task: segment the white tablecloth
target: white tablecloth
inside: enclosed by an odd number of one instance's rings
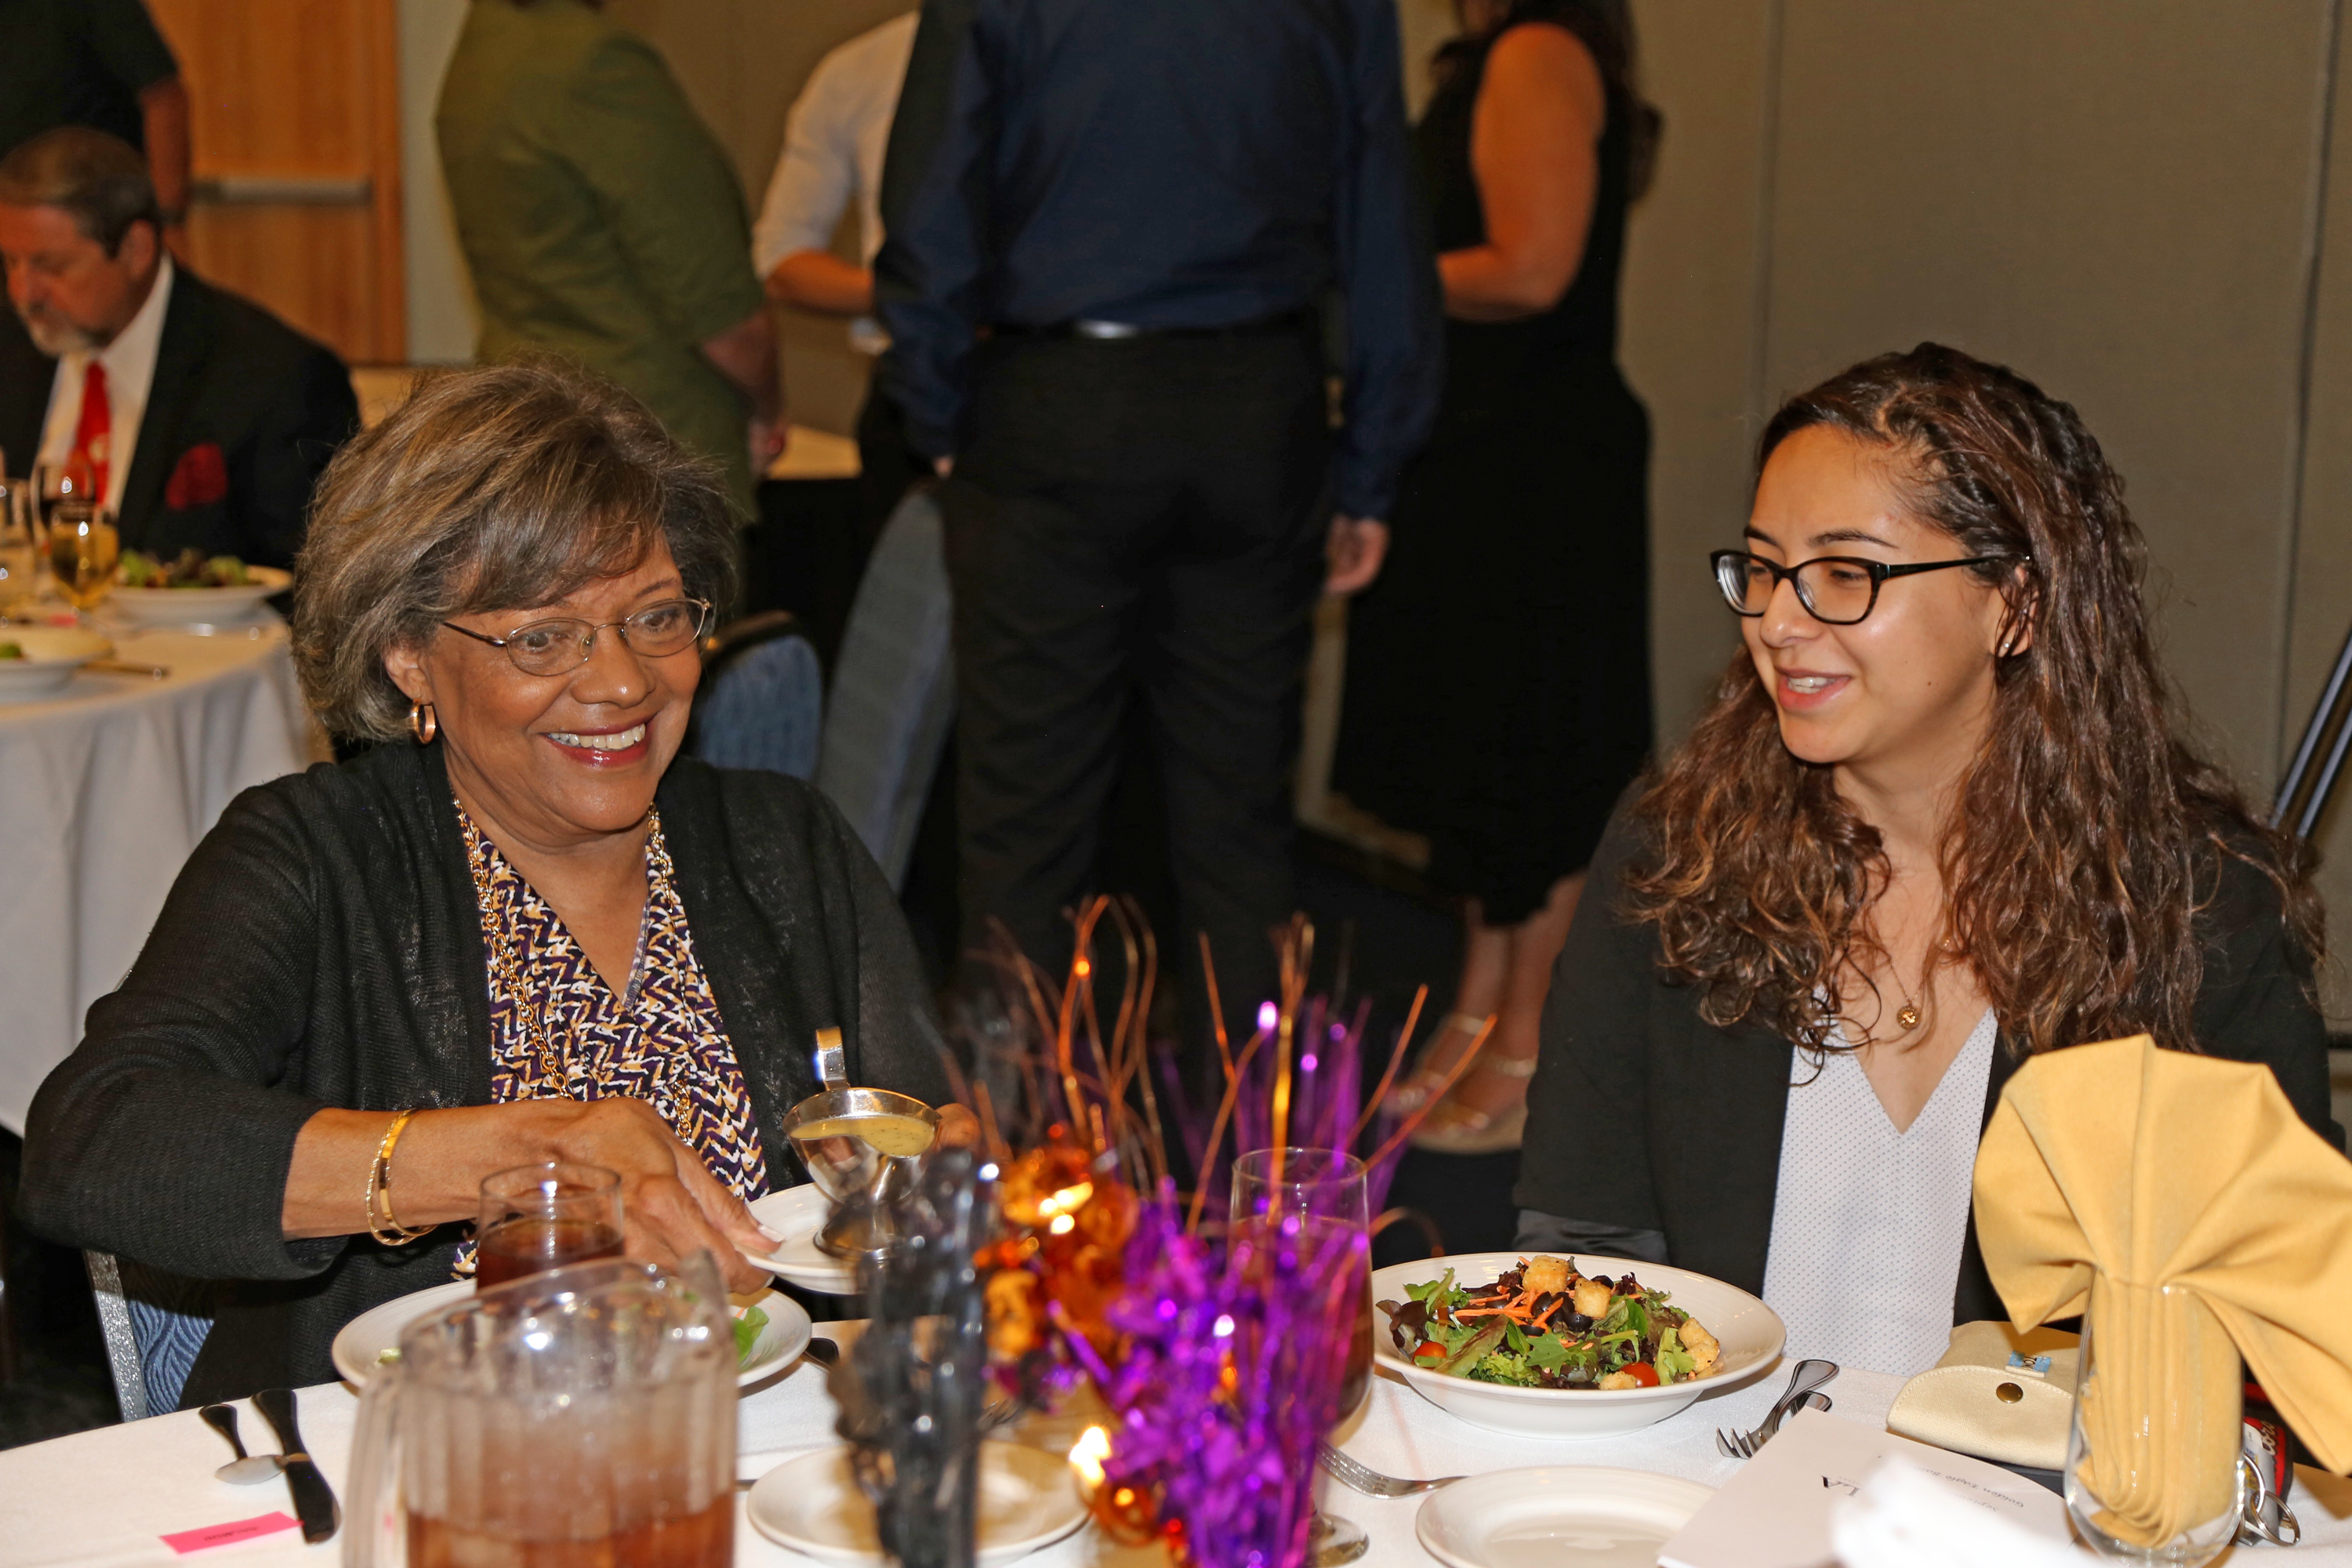
[[[187,856],[236,792],[300,768],[322,753],[316,730],[298,694],[283,625],[275,620],[212,636],[109,627],[121,659],[167,667],[163,680],[118,674],[79,674],[57,700],[0,706],[0,1126],[21,1134],[29,1103],[43,1077],[79,1042],[88,1005],[114,987],[132,963]]]
[[[238,1489],[213,1479],[212,1469],[229,1457],[225,1444],[189,1412],[0,1452],[0,1564],[89,1568],[175,1563],[161,1535],[293,1510],[279,1482]],[[1764,1379],[1707,1398],[1665,1423],[1624,1438],[1546,1443],[1481,1432],[1445,1415],[1382,1370],[1341,1447],[1365,1462],[1395,1476],[1463,1474],[1545,1464],[1603,1465],[1661,1472],[1720,1486],[1738,1467],[1716,1454],[1712,1435],[1717,1425],[1754,1426],[1787,1379],[1781,1369]],[[790,1451],[832,1443],[834,1413],[822,1368],[804,1363],[740,1403],[740,1474],[756,1477]],[[2277,1558],[2284,1568],[2346,1568],[2352,1563],[2352,1483],[2304,1470],[2294,1500],[2305,1538],[2289,1557],[2265,1546],[2231,1561]],[[1326,1507],[1364,1525],[1372,1542],[1366,1568],[1432,1568],[1412,1531],[1421,1498],[1381,1501],[1343,1489],[1325,1479]],[[356,1400],[341,1384],[299,1391],[302,1436],[341,1497],[344,1497]],[[1026,1560],[1031,1568],[1161,1568],[1158,1552],[1118,1552],[1090,1529]],[[309,1549],[291,1530],[205,1552],[206,1557],[247,1567],[336,1562],[342,1538]],[[1848,1369],[1829,1387],[1839,1416],[1880,1425],[1900,1384],[1896,1377]],[[739,1517],[736,1560],[740,1568],[806,1568],[814,1561],[772,1544]],[[239,1409],[248,1445],[268,1430],[249,1408]],[[820,1331],[846,1341],[848,1325],[820,1325]]]

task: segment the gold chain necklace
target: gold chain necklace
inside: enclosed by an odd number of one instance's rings
[[[467,858],[484,933],[498,985],[524,1020],[527,1042],[538,1059],[542,1074],[553,1077],[567,1095],[571,1092],[573,1031],[565,1029],[562,1055],[556,1054],[547,1033],[544,1005],[530,999],[522,981],[515,935],[509,923],[499,916],[496,891],[485,857],[469,847]],[[657,811],[649,806],[646,854],[649,869],[655,862],[654,847],[660,832]],[[475,839],[485,845],[490,843],[459,804],[460,816]],[[655,893],[648,887],[649,904]]]
[[[1898,1026],[1906,1033],[1915,1030],[1921,1023],[1923,1015],[1916,997],[1906,994],[1895,1016]],[[1923,964],[1918,990],[1923,996],[1928,992],[1930,975],[1937,965],[1935,961],[1936,952],[1950,952],[1951,947],[1949,938],[1940,940],[1936,950],[1931,950],[1927,962]],[[1889,959],[1890,973],[1895,972],[1891,953]]]

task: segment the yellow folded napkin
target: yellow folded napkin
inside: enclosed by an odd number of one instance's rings
[[[1978,1234],[1990,1275],[2019,1331],[2084,1310],[2102,1394],[2082,1408],[2091,1490],[2109,1506],[2101,1526],[2125,1540],[2157,1545],[2212,1515],[2233,1479],[2236,1424],[2195,1421],[2199,1409],[2234,1408],[2239,1353],[2290,1425],[2330,1470],[2352,1471],[2352,1163],[2301,1122],[2267,1067],[2161,1050],[2147,1035],[2044,1053],[2011,1079],[1984,1136],[1973,1179]],[[2191,1417],[2172,1431],[2137,1425],[2169,1404]]]

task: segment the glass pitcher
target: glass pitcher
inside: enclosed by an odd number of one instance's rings
[[[344,1568],[732,1568],[737,1363],[724,1287],[710,1258],[699,1253],[675,1269],[620,1259],[573,1265],[494,1288],[419,1319],[402,1333],[397,1356],[369,1380],[359,1413],[351,1474]]]

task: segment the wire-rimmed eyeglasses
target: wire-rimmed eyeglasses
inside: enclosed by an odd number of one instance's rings
[[[1848,626],[1861,623],[1874,611],[1880,589],[1888,579],[1957,567],[1995,563],[2022,558],[1999,554],[1919,563],[1892,564],[1862,558],[1823,555],[1788,567],[1745,551],[1721,550],[1710,555],[1718,585],[1735,614],[1752,618],[1763,615],[1780,582],[1793,581],[1801,604],[1812,617],[1827,625]]]
[[[493,637],[445,620],[442,626],[505,651],[515,665],[525,673],[540,677],[565,674],[587,662],[598,634],[606,629],[616,630],[625,647],[649,658],[681,653],[707,632],[713,605],[698,599],[682,598],[655,603],[617,622],[593,623],[575,618],[554,618],[525,624],[501,637]]]

